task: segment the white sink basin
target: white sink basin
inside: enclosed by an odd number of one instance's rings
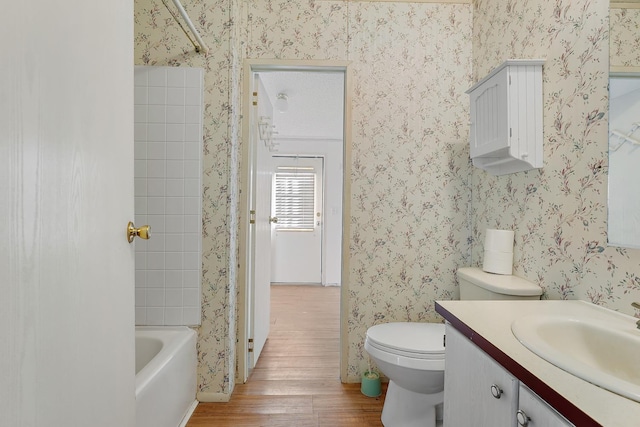
[[[540,357],[558,367],[586,381],[640,403],[640,330],[636,329],[635,318],[595,306],[585,304],[583,312],[574,312],[564,315],[551,314],[526,316],[514,321],[511,328],[514,335],[524,346]]]

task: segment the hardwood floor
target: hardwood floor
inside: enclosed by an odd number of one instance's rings
[[[347,427],[382,426],[380,419],[384,396],[376,398],[369,398],[360,393],[360,384],[341,384],[339,377],[339,327],[340,287],[278,285],[271,287],[271,324],[269,337],[256,366],[247,383],[237,384],[229,403],[200,403],[188,423],[187,427],[205,426],[264,427]]]

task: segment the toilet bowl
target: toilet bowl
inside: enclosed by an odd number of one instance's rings
[[[441,417],[443,400],[445,357],[444,339],[445,331],[445,324],[402,322],[394,322],[372,326],[366,332],[365,349],[380,370],[389,380],[382,415],[382,422],[385,427],[434,427]],[[478,268],[460,268],[457,273],[460,286],[461,300],[537,299],[542,295],[542,289],[533,283],[513,275],[498,275],[485,272]]]
[[[445,355],[444,340],[445,328],[444,324],[426,323],[397,322],[377,325],[368,329],[365,341],[365,349],[382,373],[390,379],[382,414],[382,421],[385,427],[431,427],[436,425],[436,419],[441,413],[441,405],[443,401],[444,375],[444,359]]]

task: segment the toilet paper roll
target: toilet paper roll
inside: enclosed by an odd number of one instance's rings
[[[513,252],[514,238],[514,231],[510,230],[487,229],[485,236],[484,249],[487,250],[499,252]]]
[[[486,272],[504,275],[511,275],[513,267],[513,252],[503,252],[484,250],[483,269]]]

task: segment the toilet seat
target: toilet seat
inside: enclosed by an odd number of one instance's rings
[[[374,326],[368,329],[366,336],[365,347],[368,351],[374,351],[380,357],[397,364],[407,366],[422,362],[432,365],[430,362],[438,364],[444,363],[445,351],[444,342],[445,328],[444,324],[404,322],[394,322]]]

